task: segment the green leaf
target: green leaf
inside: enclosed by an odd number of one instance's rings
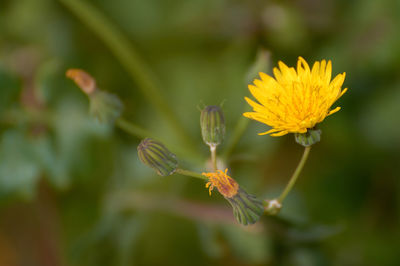
[[[36,183],[39,177],[40,168],[36,161],[34,151],[31,144],[21,132],[14,130],[8,130],[0,137],[0,198],[12,195],[13,193],[17,193],[24,197],[30,198],[34,193]]]

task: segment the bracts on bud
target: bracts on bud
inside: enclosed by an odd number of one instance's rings
[[[225,122],[223,112],[220,106],[206,106],[201,112],[200,121],[201,131],[203,140],[207,145],[215,147],[222,143],[225,133]]]
[[[100,123],[114,123],[116,119],[120,117],[123,108],[123,104],[117,96],[101,90],[97,90],[89,95],[90,105],[90,114],[97,119]]]
[[[297,143],[305,147],[311,146],[312,145],[320,141],[321,131],[322,130],[314,129],[308,129],[306,133],[295,133],[295,139]]]
[[[178,166],[178,162],[176,158],[176,155],[169,151],[161,142],[154,140],[150,138],[146,138],[139,144],[137,148],[139,157],[142,163],[154,169],[159,175],[164,176],[172,175],[176,170]]]
[[[257,198],[253,195],[249,194],[243,189],[240,187],[236,195],[230,198],[226,198],[233,208],[233,212],[235,217],[238,222],[244,225],[253,224],[258,221],[264,212],[264,208],[262,202]]]

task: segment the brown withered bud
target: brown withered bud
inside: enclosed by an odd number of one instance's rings
[[[83,70],[79,69],[68,69],[65,76],[73,80],[77,85],[85,94],[90,95],[95,91],[97,87],[95,79],[89,74]]]

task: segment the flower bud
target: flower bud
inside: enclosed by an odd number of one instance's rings
[[[112,123],[122,114],[123,105],[120,100],[117,96],[101,90],[97,90],[93,92],[93,93],[89,95],[90,105],[90,114],[99,120],[99,122],[106,123]]]
[[[137,148],[139,157],[142,163],[156,170],[157,174],[163,176],[167,176],[172,174],[176,171],[178,164],[176,157],[176,155],[169,151],[162,143],[157,141],[150,138],[146,138],[139,144]]]
[[[321,130],[313,129],[308,129],[306,133],[295,133],[295,139],[297,143],[305,147],[311,146],[312,145],[320,141]]]
[[[220,144],[223,140],[225,133],[225,124],[224,117],[222,109],[218,106],[206,106],[201,112],[200,123],[203,141],[210,146],[216,146]]]

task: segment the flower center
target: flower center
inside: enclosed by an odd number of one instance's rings
[[[206,183],[206,188],[209,188],[209,193],[211,196],[211,191],[216,187],[221,194],[225,197],[227,198],[231,198],[237,194],[239,187],[238,183],[233,179],[227,175],[227,169],[226,168],[225,172],[221,171],[222,170],[217,170],[217,172],[207,173],[202,173],[203,175],[208,177],[210,181]]]

